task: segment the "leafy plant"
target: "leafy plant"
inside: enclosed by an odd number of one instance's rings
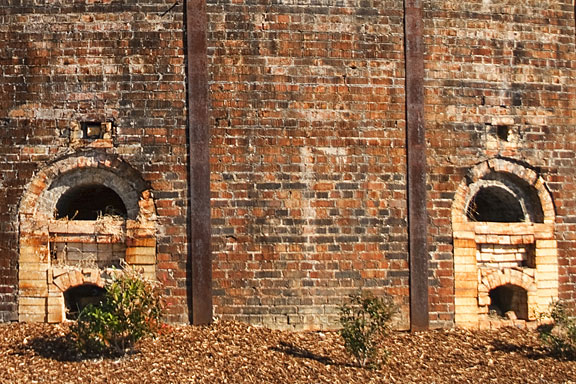
[[[112,277],[112,281],[105,286],[106,292],[101,305],[88,305],[81,312],[77,320],[71,327],[71,334],[77,347],[81,352],[103,354],[107,353],[121,355],[132,349],[136,342],[144,337],[157,335],[161,328],[161,319],[163,308],[160,294],[153,283],[145,279],[134,270],[127,268]]]
[[[547,317],[552,319],[553,323],[542,324],[538,328],[540,337],[550,348],[553,353],[559,356],[572,359],[576,358],[576,320],[574,316],[574,310],[569,308],[566,303],[558,301],[552,304],[548,313],[539,315],[542,318]]]
[[[355,358],[359,366],[364,367],[368,365],[377,365],[378,359],[383,354],[383,350],[379,345],[379,340],[386,335],[389,328],[389,324],[392,318],[398,309],[391,297],[387,296],[381,297],[376,297],[371,293],[361,293],[350,297],[350,302],[342,306],[340,310],[340,322],[341,326],[340,335],[344,340],[346,351]]]

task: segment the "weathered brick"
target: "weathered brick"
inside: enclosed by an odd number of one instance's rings
[[[351,291],[364,287],[395,294],[398,303],[408,303],[408,260],[403,2],[398,0],[333,2],[326,0],[275,3],[208,1],[207,41],[211,124],[210,154],[215,313],[278,327],[330,327],[336,314],[324,312],[326,302],[339,305]],[[187,279],[189,196],[187,160],[185,51],[182,6],[162,15],[175,2],[158,0],[101,5],[90,1],[41,7],[32,0],[8,0],[0,8],[5,34],[2,49],[10,58],[1,62],[0,147],[0,291],[18,291],[18,265],[24,277],[34,275],[33,264],[45,272],[50,256],[46,238],[30,240],[29,236],[78,232],[83,243],[117,243],[101,230],[94,240],[89,237],[89,222],[72,226],[52,220],[49,226],[30,225],[43,210],[41,195],[58,176],[76,168],[114,169],[129,181],[140,177],[149,189],[134,209],[149,220],[140,224],[134,216],[126,225],[127,246],[147,248],[145,273],[161,279],[171,300],[170,321],[185,321],[188,317]],[[424,87],[428,196],[431,319],[434,326],[450,326],[453,320],[478,325],[478,314],[454,310],[454,289],[460,285],[453,272],[472,274],[478,244],[522,245],[536,243],[536,260],[546,265],[546,282],[552,281],[553,267],[559,265],[560,296],[576,302],[576,274],[570,268],[576,248],[576,200],[574,156],[569,135],[574,124],[574,12],[566,1],[479,6],[467,0],[454,3],[431,1],[424,5],[425,82]],[[541,223],[472,223],[466,216],[467,197],[461,190],[491,170],[514,175],[539,191],[536,197],[543,202]],[[89,142],[75,136],[74,124],[89,121],[114,122],[112,136]],[[63,167],[40,176],[59,160]],[[15,310],[16,296],[11,295],[6,307]],[[0,320],[15,316],[1,307]],[[124,161],[138,175],[122,171]],[[25,312],[22,319],[45,319]],[[403,313],[400,327],[406,327],[407,313]],[[128,251],[127,258],[144,256]],[[294,298],[291,304],[276,299]]]

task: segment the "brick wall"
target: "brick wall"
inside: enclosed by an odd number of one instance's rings
[[[510,158],[537,171],[544,180],[552,195],[556,210],[556,231],[559,253],[560,298],[574,300],[576,276],[574,253],[575,226],[574,205],[574,173],[575,169],[573,131],[575,121],[574,86],[574,11],[572,1],[554,1],[520,2],[508,0],[504,1],[425,1],[426,85],[426,113],[430,191],[429,195],[431,267],[434,277],[431,289],[431,319],[438,324],[450,324],[453,319],[453,260],[451,236],[450,208],[459,185],[464,182],[466,174],[474,165],[494,157]]]
[[[186,268],[186,210],[187,192],[185,116],[185,74],[183,45],[182,6],[165,13],[175,2],[167,0],[93,0],[81,1],[59,0],[54,1],[6,0],[0,6],[0,194],[0,320],[16,319],[17,266],[18,254],[18,208],[25,189],[34,175],[51,163],[63,158],[85,154],[90,157],[102,152],[122,158],[142,176],[152,192],[157,214],[157,277],[165,284],[169,305],[169,321],[187,321]],[[111,121],[114,127],[112,142],[107,148],[88,148],[71,144],[70,137],[76,123],[85,121]]]
[[[331,327],[346,296],[363,288],[394,295],[403,310],[397,326],[408,326],[408,263],[406,193],[403,2],[399,0],[280,0],[208,0],[208,56],[211,104],[211,162],[213,278],[215,314],[274,327]],[[156,276],[165,286],[169,304],[168,320],[183,322],[188,320],[187,207],[186,89],[182,3],[171,0],[54,0],[6,0],[0,7],[0,302],[0,321],[17,319],[19,204],[30,181],[48,166],[68,157],[106,155],[123,159],[149,184],[157,214]],[[559,297],[576,302],[576,259],[571,257],[576,239],[574,139],[574,9],[571,1],[451,1],[429,0],[424,2],[425,80],[425,117],[427,130],[430,273],[430,303],[432,326],[451,326],[454,321],[454,259],[451,214],[456,192],[466,181],[466,173],[476,165],[499,156],[533,170],[545,181],[556,208],[555,236],[558,248]],[[113,121],[113,138],[108,145],[89,148],[70,139],[82,121]]]
[[[277,327],[326,327],[334,324],[339,306],[352,294],[363,288],[393,294],[404,309],[401,323],[406,324],[408,286],[406,216],[404,119],[403,14],[401,1],[300,1],[214,1],[208,1],[209,25],[209,64],[213,122],[211,154],[215,313],[225,316]]]

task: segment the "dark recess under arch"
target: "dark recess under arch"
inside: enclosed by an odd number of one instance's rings
[[[104,299],[105,289],[95,285],[89,284],[85,284],[70,288],[64,292],[64,297],[66,309],[66,318],[70,320],[76,319],[81,311],[88,305],[100,305]]]
[[[521,287],[516,285],[509,284],[497,287],[491,290],[489,294],[491,301],[490,309],[495,311],[499,316],[503,316],[507,311],[514,311],[518,319],[528,320],[528,312],[527,291]]]
[[[495,186],[481,188],[470,202],[467,212],[469,219],[481,222],[521,222],[525,221],[525,216],[522,207],[515,196],[502,188]]]
[[[103,185],[97,184],[83,184],[69,189],[61,196],[56,205],[56,219],[67,218],[70,220],[95,220],[102,215],[115,215],[125,217],[127,216],[127,210],[123,201],[117,193],[111,189]]]

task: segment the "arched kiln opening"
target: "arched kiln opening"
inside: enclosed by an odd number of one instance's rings
[[[471,168],[456,193],[452,207],[452,222],[454,242],[455,325],[485,328],[495,328],[508,325],[520,326],[527,321],[535,320],[534,314],[546,310],[550,302],[558,297],[558,276],[557,243],[554,230],[555,212],[551,196],[542,177],[533,169],[520,162],[499,158],[485,161]],[[504,316],[512,310],[515,315]]]
[[[127,209],[122,199],[115,191],[110,188],[100,184],[83,184],[71,188],[64,193],[62,195],[56,204],[56,210],[55,214],[57,219],[65,218],[69,220],[95,220],[99,217],[107,215],[112,216],[119,216],[125,218],[127,215]]]
[[[490,290],[489,295],[491,302],[489,309],[491,314],[505,317],[507,313],[514,312],[516,318],[523,320],[528,320],[528,298],[527,291],[521,287],[510,284],[500,286]]]
[[[89,302],[93,302],[102,293],[103,279],[111,268],[126,264],[142,271],[147,278],[154,279],[156,275],[156,239],[154,203],[147,184],[138,172],[120,159],[106,154],[94,152],[62,159],[39,171],[28,187],[20,206],[19,317],[20,321],[39,322],[60,322],[75,314]]]
[[[469,204],[467,211],[469,219],[482,222],[524,222],[525,216],[517,197],[500,187],[488,186],[490,187],[481,188],[478,192],[472,199]]]
[[[63,294],[66,311],[66,320],[73,320],[77,319],[80,312],[88,305],[100,305],[103,301],[105,293],[105,289],[96,285],[90,284],[84,284],[67,289]]]
[[[508,223],[527,222],[542,223],[544,218],[543,208],[536,189],[524,180],[513,174],[509,174],[500,172],[490,172],[482,178],[473,183],[469,187],[470,196],[466,209],[466,215],[468,220],[476,222],[493,222]]]

